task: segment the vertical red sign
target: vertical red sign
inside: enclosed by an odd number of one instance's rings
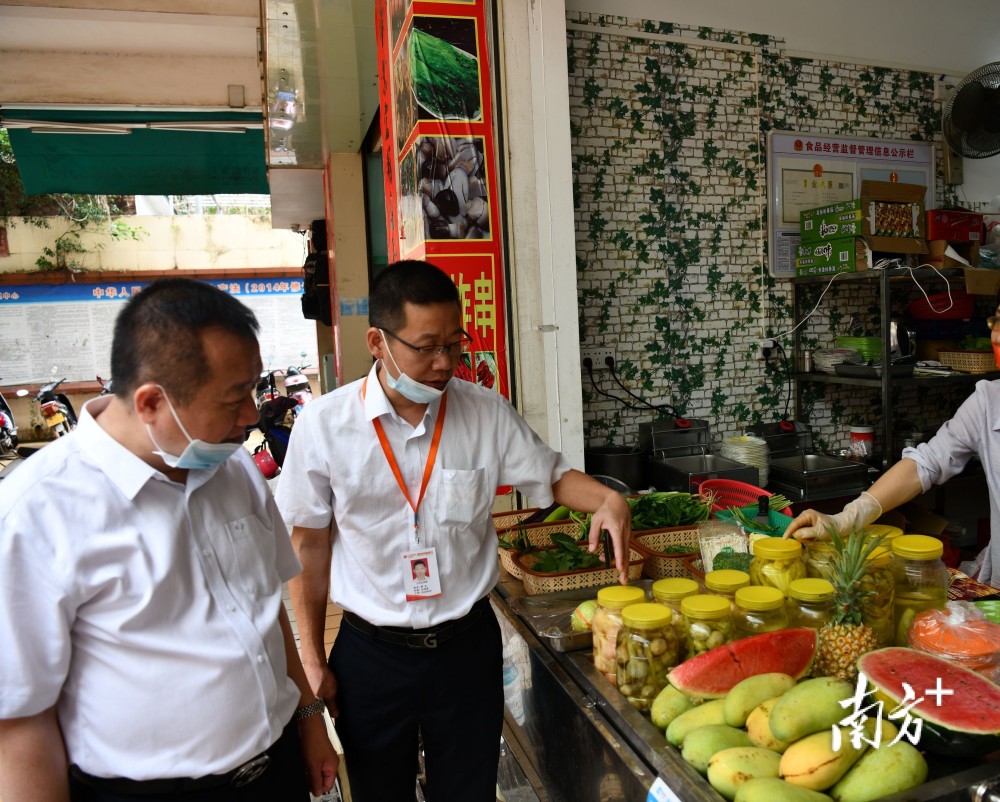
[[[486,12],[483,0],[377,0],[375,17],[378,51],[380,101],[389,259],[426,259],[450,273],[460,291],[466,329],[474,340],[473,350],[455,374],[509,396],[506,287],[499,227],[500,196],[497,178]]]

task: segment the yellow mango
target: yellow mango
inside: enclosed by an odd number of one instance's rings
[[[748,716],[746,722],[746,729],[752,745],[769,749],[782,754],[792,742],[783,741],[775,737],[771,731],[769,722],[771,711],[781,696],[777,696],[758,705]]]
[[[742,784],[757,778],[778,778],[781,756],[770,750],[751,746],[728,748],[716,753],[710,760],[707,771],[707,777],[711,785],[728,800],[733,800],[738,789]]]
[[[795,785],[814,790],[824,790],[832,786],[845,775],[848,771],[861,757],[869,746],[863,739],[856,749],[851,742],[849,728],[837,728],[840,732],[840,749],[833,748],[833,728],[811,734],[791,744],[782,755],[779,768],[781,778]]]
[[[809,734],[829,729],[850,715],[850,710],[841,706],[840,702],[852,698],[855,689],[851,683],[831,677],[821,677],[802,681],[783,694],[772,710],[770,718],[770,728],[775,737],[786,742],[796,741]]]
[[[743,727],[751,711],[763,702],[784,693],[796,685],[796,681],[790,676],[783,673],[766,673],[749,677],[736,684],[725,696],[726,705],[724,711],[725,723],[734,727]]]

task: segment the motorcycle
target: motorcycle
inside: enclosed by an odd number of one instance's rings
[[[263,441],[253,450],[252,457],[266,479],[271,479],[278,475],[285,456],[291,431],[291,427],[287,421],[289,412],[295,409],[298,403],[295,399],[281,394],[277,389],[274,370],[263,372],[256,386],[255,395],[259,414],[258,421],[255,425],[247,427],[247,438],[255,430],[259,430],[263,436]]]
[[[0,392],[0,456],[14,453],[18,444],[17,427],[10,407],[8,403]]]
[[[60,384],[64,381],[66,377],[42,386],[36,395],[35,400],[38,403],[43,420],[56,437],[62,437],[77,426],[77,416],[74,408],[67,395],[57,391]],[[27,396],[27,390],[19,390],[18,396]]]
[[[285,394],[296,401],[296,405],[294,409],[294,415],[297,416],[301,411],[302,407],[313,399],[313,395],[308,377],[302,371],[309,366],[303,365],[298,367],[290,366],[286,369],[284,382]]]

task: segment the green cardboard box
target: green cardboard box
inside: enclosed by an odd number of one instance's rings
[[[864,239],[850,237],[822,242],[800,244],[796,249],[796,276],[830,275],[840,272],[853,272],[868,269],[869,250]]]
[[[800,236],[803,243],[818,242],[833,239],[862,236],[862,199],[856,199],[834,203],[824,206],[802,211],[800,215]]]

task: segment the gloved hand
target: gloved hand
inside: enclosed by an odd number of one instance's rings
[[[833,529],[842,535],[866,526],[881,516],[882,508],[877,499],[867,492],[863,492],[858,498],[847,504],[840,513],[829,515],[811,509],[803,512],[789,525],[784,537],[793,537],[798,540],[819,539],[828,539],[828,529]]]

